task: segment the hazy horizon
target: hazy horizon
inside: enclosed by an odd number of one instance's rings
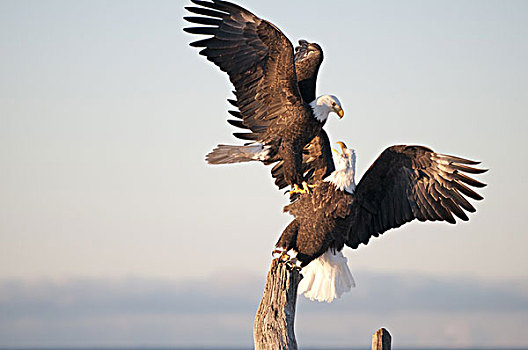
[[[253,319],[262,294],[266,271],[259,275],[238,270],[203,278],[180,280],[128,277],[118,279],[88,278],[23,282],[19,280],[0,280],[0,337],[5,345],[29,347],[57,347],[60,338],[63,346],[78,347],[104,347],[97,341],[98,337],[105,339],[106,347],[205,346],[251,346]],[[524,280],[509,280],[507,284],[475,278],[433,278],[427,275],[395,273],[382,273],[357,269],[350,265],[358,287],[331,304],[311,302],[303,297],[298,298],[296,320],[296,337],[300,346],[339,347],[348,344],[352,347],[369,347],[372,333],[379,328],[386,327],[393,336],[393,348],[430,347],[441,339],[452,347],[462,348],[492,346],[497,347],[508,342],[514,333],[519,341],[528,341],[528,336],[522,331],[528,311],[528,282]],[[82,338],[70,329],[83,329]],[[488,334],[481,333],[490,326],[495,330]]]

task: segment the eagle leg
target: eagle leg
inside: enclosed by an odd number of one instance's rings
[[[306,191],[306,193],[311,193],[312,189],[316,187],[316,185],[308,185],[306,181],[302,181],[304,182],[302,183],[304,191]]]

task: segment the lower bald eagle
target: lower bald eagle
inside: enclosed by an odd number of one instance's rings
[[[466,212],[476,212],[474,208],[465,197],[481,200],[481,196],[467,186],[484,187],[484,184],[471,178],[463,173],[479,174],[488,170],[471,167],[480,163],[458,157],[440,154],[424,146],[397,145],[387,148],[370,167],[356,187],[355,180],[355,152],[341,143],[342,152],[337,158],[336,170],[327,177],[317,181],[312,193],[303,194],[295,201],[283,209],[296,217],[283,232],[276,245],[273,255],[301,269],[304,277],[298,291],[313,300],[330,302],[355,285],[346,260],[341,251],[345,245],[355,249],[361,244],[367,244],[371,238],[416,219],[420,221],[445,221],[455,224],[455,216],[464,221],[468,220]]]
[[[190,12],[201,16],[184,17],[189,22],[202,25],[183,29],[188,33],[211,36],[205,39],[193,42],[191,46],[203,48],[200,52],[227,74],[234,86],[236,99],[234,103],[239,110],[235,116],[240,116],[242,120],[234,122],[239,126],[247,129],[251,132],[234,134],[239,138],[253,142],[245,145],[220,145],[207,155],[207,162],[214,164],[221,164],[254,161],[259,161],[268,164],[282,161],[283,182],[297,189],[304,181],[303,160],[303,149],[315,138],[324,137],[322,128],[330,113],[334,112],[341,118],[344,114],[340,101],[333,95],[323,95],[312,100],[312,93],[315,89],[315,79],[320,61],[310,68],[306,77],[302,76],[298,83],[293,45],[279,29],[271,23],[256,16],[240,6],[221,0],[204,1],[200,0],[191,0],[198,7],[185,7]],[[300,63],[304,60],[319,52],[320,47],[301,42],[301,47],[297,52]]]

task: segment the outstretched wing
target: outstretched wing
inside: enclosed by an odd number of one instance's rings
[[[189,22],[203,25],[198,27],[185,28],[185,32],[201,35],[208,35],[213,37],[193,42],[191,46],[204,48],[199,52],[228,74],[235,88],[236,104],[242,119],[238,122],[251,132],[234,134],[239,138],[247,140],[261,140],[272,123],[286,125],[305,111],[297,83],[294,61],[293,46],[280,30],[270,23],[254,15],[242,7],[220,0],[205,1],[199,0],[190,0],[199,7],[185,7],[190,12],[201,16],[184,17]]]
[[[309,184],[315,184],[316,182],[325,178],[333,172],[335,168],[329,139],[325,131],[321,128],[321,132],[317,136],[313,138],[311,142],[306,145],[303,150],[302,166],[303,174],[303,179]],[[272,169],[272,175],[275,179],[275,183],[280,189],[284,188],[288,185],[284,177],[283,161],[279,161]]]
[[[319,69],[324,57],[321,47],[316,43],[310,43],[305,40],[299,40],[299,46],[295,47],[295,65],[300,92],[304,101],[310,102],[316,99],[316,82]]]
[[[465,212],[474,212],[475,208],[467,201],[466,197],[481,201],[481,196],[467,186],[482,187],[486,185],[469,177],[463,173],[478,174],[488,170],[473,168],[478,162],[452,156],[435,153],[431,149],[421,146],[398,145],[387,148],[371,166],[361,180],[356,188],[349,218],[351,226],[346,244],[354,249],[361,243],[366,244],[372,236],[376,237],[389,229],[398,227],[415,219],[422,221],[444,221],[455,223],[454,215],[464,221],[469,220]]]

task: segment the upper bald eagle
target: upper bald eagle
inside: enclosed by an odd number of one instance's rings
[[[437,153],[427,147],[401,145],[388,147],[370,167],[356,187],[355,180],[355,152],[348,149],[341,142],[342,154],[338,156],[336,169],[328,177],[315,179],[316,185],[311,194],[303,194],[295,201],[283,209],[296,217],[283,232],[276,245],[275,256],[304,268],[302,272],[304,277],[299,287],[299,291],[312,299],[330,302],[353,286],[353,280],[341,250],[346,245],[354,249],[386,231],[416,219],[420,221],[444,221],[455,223],[455,216],[465,221],[469,219],[464,211],[474,213],[475,209],[464,196],[480,201],[482,197],[467,186],[482,187],[486,185],[469,177],[464,173],[477,174],[487,171],[472,167],[480,162]]]
[[[300,46],[295,55],[293,45],[275,26],[237,5],[219,0],[206,1],[191,0],[197,7],[186,7],[187,11],[200,15],[199,17],[184,17],[188,22],[205,25],[183,29],[188,33],[212,36],[192,43],[191,46],[205,48],[199,52],[227,73],[235,88],[236,101],[231,102],[240,110],[232,113],[241,120],[230,121],[235,126],[249,130],[249,132],[234,134],[239,138],[253,142],[243,146],[219,145],[206,157],[209,163],[218,164],[253,161],[260,161],[266,164],[281,162],[275,170],[281,173],[282,184],[277,183],[279,187],[287,185],[297,187],[304,181],[303,150],[311,143],[316,147],[324,147],[328,150],[328,139],[322,128],[330,113],[335,112],[341,118],[344,113],[340,102],[335,96],[325,95],[315,98],[315,86],[318,69],[323,57],[319,45],[301,41]],[[298,77],[296,71],[297,67],[301,68]]]

